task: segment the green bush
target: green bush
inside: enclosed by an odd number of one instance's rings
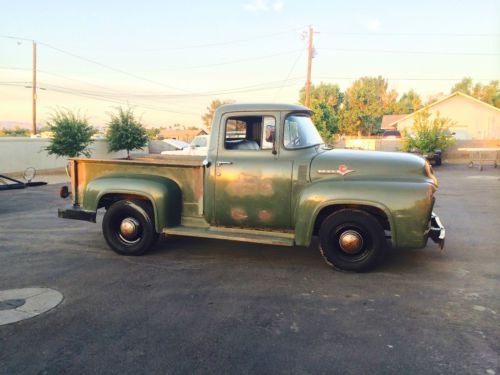
[[[0,129],[0,137],[28,137],[30,136],[30,132],[28,129],[22,128],[16,126],[15,129]]]
[[[146,130],[140,122],[139,120],[135,119],[132,109],[124,109],[120,107],[117,114],[112,114],[108,126],[108,130],[106,135],[108,143],[108,150],[111,152],[122,150],[127,150],[127,158],[130,159],[130,151],[134,149],[141,149],[148,143],[148,135]]]
[[[411,129],[403,131],[403,150],[407,152],[418,150],[424,153],[434,152],[436,150],[446,151],[454,142],[453,134],[450,132],[449,128],[455,124],[450,118],[441,118],[438,111],[435,117],[431,119],[431,115],[426,107],[425,109],[419,112],[415,113],[413,125]]]
[[[92,135],[96,133],[96,129],[89,125],[87,118],[77,113],[67,110],[57,110],[51,117],[47,123],[48,129],[52,134],[49,145],[45,149],[49,154],[53,154],[57,156],[68,157],[77,157],[81,155],[90,157],[91,151],[89,147],[92,142]]]

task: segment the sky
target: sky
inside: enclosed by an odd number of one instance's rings
[[[79,111],[95,126],[103,126],[116,106],[131,106],[146,126],[170,126],[177,123],[187,126],[201,126],[201,116],[212,99],[234,100],[240,102],[297,102],[299,90],[305,84],[307,64],[307,40],[304,36],[310,24],[318,33],[314,35],[315,55],[312,68],[312,83],[334,83],[346,90],[357,77],[380,75],[388,79],[390,88],[402,93],[412,88],[425,97],[442,92],[447,94],[455,82],[466,76],[483,83],[500,78],[500,2],[483,0],[469,1],[325,1],[259,0],[205,1],[97,0],[75,1],[20,1],[0,0],[0,122],[15,121],[31,123],[31,86],[32,40],[37,41],[37,121],[45,123],[56,109],[63,108]]]

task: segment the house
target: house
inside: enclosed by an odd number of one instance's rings
[[[500,109],[465,94],[459,92],[455,92],[440,99],[426,107],[433,117],[439,112],[440,117],[449,118],[456,123],[449,130],[455,133],[456,140],[471,140],[500,139]],[[398,119],[397,119],[385,125],[401,131],[412,127],[415,114],[425,109],[424,108]]]
[[[393,125],[396,121],[401,119],[407,116],[406,114],[394,114],[390,115],[384,115],[382,118],[381,126],[381,130],[395,130],[395,125]]]
[[[175,139],[190,143],[195,136],[202,135],[206,135],[209,133],[203,129],[161,129],[159,136],[165,139]]]

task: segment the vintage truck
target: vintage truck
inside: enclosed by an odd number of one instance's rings
[[[346,150],[333,150],[326,147],[311,119],[312,111],[304,106],[281,104],[232,104],[222,106],[215,111],[207,156],[190,156],[152,155],[125,160],[98,160],[78,158],[70,159],[72,204],[59,210],[59,217],[96,222],[96,213],[101,207],[106,210],[102,223],[105,240],[115,252],[125,255],[139,255],[147,251],[160,234],[211,238],[288,246],[309,246],[313,237],[318,235],[319,249],[328,264],[338,269],[354,271],[366,271],[373,267],[382,256],[389,240],[394,248],[425,248],[429,237],[443,247],[446,233],[438,217],[433,214],[434,196],[438,183],[430,165],[420,156],[402,153]]]

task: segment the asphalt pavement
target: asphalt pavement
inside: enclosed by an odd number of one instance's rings
[[[500,170],[487,166],[483,172],[461,165],[436,167],[441,184],[435,209],[448,231],[444,252],[431,242],[422,250],[390,251],[384,263],[371,273],[359,274],[334,271],[324,263],[315,244],[309,248],[291,248],[181,237],[161,240],[150,253],[141,257],[118,256],[108,248],[101,234],[101,213],[97,224],[57,218],[57,208],[67,203],[58,197],[59,184],[0,192],[0,290],[24,288],[51,288],[63,294],[64,300],[54,309],[32,318],[0,327],[0,374],[118,373],[169,373],[173,374],[224,373],[305,373],[324,374],[341,373],[500,374]]]

